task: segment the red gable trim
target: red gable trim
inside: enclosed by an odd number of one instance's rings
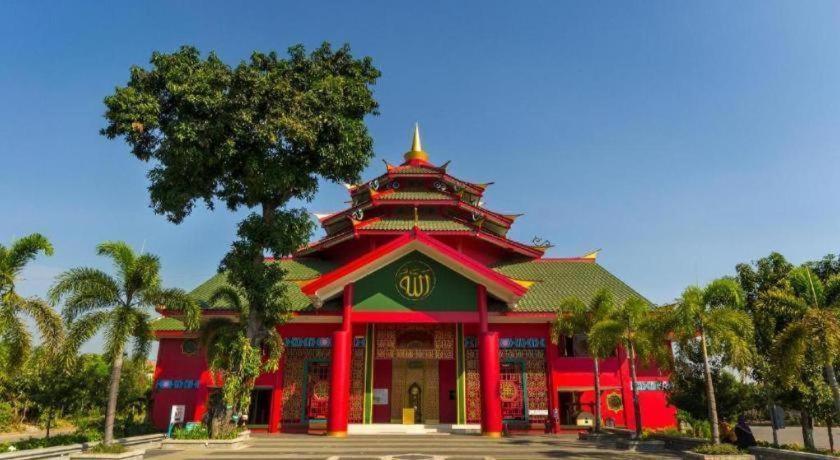
[[[415,229],[377,248],[339,268],[325,274],[301,287],[301,291],[308,296],[315,296],[318,291],[333,285],[351,276],[356,272],[378,261],[389,254],[412,243],[422,245],[450,262],[450,266],[460,266],[480,279],[487,281],[492,286],[491,292],[506,292],[509,299],[517,299],[527,292],[526,288],[508,278],[427,235],[419,229]]]

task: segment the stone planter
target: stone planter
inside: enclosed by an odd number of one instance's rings
[[[617,439],[615,443],[616,447],[619,449],[641,452],[661,452],[665,450],[665,444],[663,441],[655,440]]]
[[[145,450],[130,450],[122,453],[96,453],[82,452],[72,454],[68,457],[72,460],[143,460],[144,458]]]
[[[693,452],[687,451],[682,453],[683,459],[700,460],[755,460],[755,456],[748,454],[736,454],[716,455],[704,454]]]
[[[245,448],[247,442],[250,438],[250,431],[246,430],[237,437],[232,439],[210,439],[188,440],[182,440],[166,439],[161,444],[161,449],[168,450],[192,450],[203,449],[226,450],[233,450]]]
[[[836,460],[840,457],[813,453],[763,447],[752,447],[748,450],[753,454],[757,460]]]

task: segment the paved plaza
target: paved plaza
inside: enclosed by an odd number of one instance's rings
[[[575,435],[546,436],[520,436],[498,439],[466,435],[382,436],[358,436],[339,439],[320,436],[294,435],[254,436],[246,448],[234,451],[217,451],[209,450],[182,452],[155,450],[147,451],[146,457],[158,460],[184,460],[188,459],[231,460],[281,459],[380,460],[511,460],[568,458],[573,459],[607,459],[618,458],[641,459],[678,459],[676,454],[643,454],[597,447],[592,443],[578,440]]]

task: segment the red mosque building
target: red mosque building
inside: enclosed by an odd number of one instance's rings
[[[562,337],[556,345],[550,341],[550,326],[560,301],[572,295],[588,302],[600,288],[610,288],[619,303],[638,293],[596,263],[596,253],[570,258],[544,258],[545,243],[523,244],[506,236],[519,215],[498,213],[483,207],[482,198],[490,183],[471,183],[449,175],[446,163],[436,167],[422,149],[416,127],[413,145],[400,166],[387,164],[385,173],[364,184],[349,186],[350,207],[337,213],[317,216],[327,235],[279,262],[288,272],[285,281],[294,312],[291,320],[279,328],[286,345],[278,370],[257,379],[248,421],[251,428],[272,431],[307,431],[320,426],[335,435],[370,432],[385,424],[477,429],[490,436],[499,435],[506,424],[508,431],[542,430],[547,419],[556,413],[561,428],[574,429],[594,412],[592,360],[586,356],[585,337]],[[171,312],[160,310],[164,316],[154,323],[159,346],[155,375],[153,419],[158,428],[167,426],[172,405],[185,405],[186,420],[201,420],[214,384],[195,336]],[[623,349],[601,363],[602,414],[605,425],[635,428],[628,361]],[[674,426],[676,409],[667,404],[663,388],[667,386],[667,374],[643,365],[638,374],[643,425],[650,428]],[[191,293],[205,304],[214,290],[225,283],[225,274],[216,275]],[[204,317],[234,315],[230,310],[206,307]]]

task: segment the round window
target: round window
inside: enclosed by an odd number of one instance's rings
[[[187,339],[182,342],[181,349],[183,354],[190,355],[195,355],[198,351],[198,344],[196,340],[191,339]]]

